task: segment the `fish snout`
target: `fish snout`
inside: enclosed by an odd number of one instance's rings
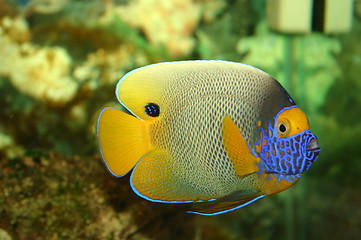
[[[307,145],[307,151],[313,151],[320,150],[320,147],[319,147],[317,138],[315,138],[311,140]]]

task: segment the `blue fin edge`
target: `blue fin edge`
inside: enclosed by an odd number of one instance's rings
[[[202,215],[208,216],[217,215],[232,211],[239,209],[248,205],[258,200],[267,196],[267,195],[263,194],[265,195],[261,195],[253,199],[252,200],[238,206],[230,209],[224,210],[218,212],[210,213],[205,213],[193,211],[187,211],[187,213],[192,213]]]

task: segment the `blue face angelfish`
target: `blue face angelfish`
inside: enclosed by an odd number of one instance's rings
[[[268,195],[280,192],[293,185],[318,157],[320,150],[316,136],[311,133],[306,115],[302,112],[282,86],[268,74],[258,69],[244,64],[222,61],[184,61],[154,64],[131,71],[120,80],[116,88],[116,95],[119,101],[132,114],[128,114],[114,108],[105,108],[100,114],[97,126],[97,131],[101,153],[108,170],[115,176],[123,176],[133,169],[130,182],[133,190],[140,196],[150,201],[170,203],[193,203],[191,212],[206,215],[219,214],[240,208]]]

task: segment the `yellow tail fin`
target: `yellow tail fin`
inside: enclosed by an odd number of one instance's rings
[[[116,176],[122,176],[126,174],[134,167],[144,154],[151,150],[152,148],[149,138],[148,125],[146,122],[126,113],[114,108],[104,108],[99,116],[97,126],[97,133],[99,144],[103,159],[109,171]]]

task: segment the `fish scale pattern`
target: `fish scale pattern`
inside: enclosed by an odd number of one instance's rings
[[[252,149],[259,137],[257,122],[263,105],[266,100],[265,95],[271,90],[273,79],[267,74],[261,71],[245,65],[224,62],[220,67],[219,62],[210,62],[206,64],[200,62],[180,69],[184,71],[173,71],[169,81],[173,81],[163,90],[161,98],[169,102],[168,108],[163,109],[161,120],[151,128],[151,138],[154,146],[167,150],[173,161],[170,161],[167,167],[168,174],[174,176],[169,185],[179,184],[180,188],[188,192],[184,194],[190,197],[204,196],[204,200],[226,195],[241,189],[253,189],[257,181],[253,175],[245,177],[236,175],[233,163],[228,159],[227,154],[222,142],[222,123],[225,116],[229,115],[236,124]],[[183,90],[183,94],[173,94],[178,92]],[[174,195],[179,196],[183,194],[178,192]],[[205,70],[199,71],[202,67]]]

